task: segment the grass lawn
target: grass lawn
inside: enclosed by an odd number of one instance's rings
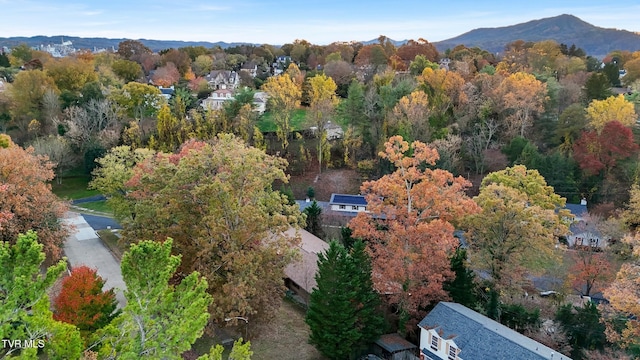
[[[325,360],[326,358],[321,355],[316,348],[308,343],[309,329],[304,320],[304,310],[286,299],[273,320],[267,324],[262,324],[256,327],[249,325],[249,339],[253,353],[252,360]],[[217,331],[214,337],[205,335],[196,341],[192,349],[193,354],[201,355],[208,352],[211,347],[220,342],[225,338],[234,337],[244,337],[244,322],[236,328],[226,328]],[[227,358],[230,347],[226,347],[223,359]],[[233,336],[234,331],[239,332]]]
[[[117,260],[120,261],[124,252],[124,249],[119,242],[119,238],[110,230],[99,230],[97,232],[100,238],[108,249],[109,249]]]
[[[62,184],[58,184],[55,180],[51,183],[53,193],[62,199],[72,200],[97,195],[100,193],[96,190],[89,190],[87,189],[89,181],[91,180],[89,176],[75,176],[71,177],[63,177]]]
[[[290,121],[293,130],[301,130],[306,128],[306,109],[296,109]],[[258,128],[263,132],[275,132],[277,128],[272,118],[271,113],[267,112],[262,115],[257,124]]]
[[[309,332],[310,332],[308,325],[304,322],[305,313],[303,309],[288,300],[285,300],[279,310],[275,319],[268,324],[263,324],[252,331],[258,335],[252,336],[250,333],[251,349],[254,353],[252,359],[257,360],[269,360],[273,359],[288,360],[297,360],[301,359],[312,360],[321,360],[325,359],[314,346],[308,343]]]
[[[91,202],[90,202],[78,204],[77,206],[83,208],[109,214],[112,214],[113,212],[111,208],[108,204],[106,200]]]

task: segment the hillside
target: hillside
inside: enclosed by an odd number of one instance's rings
[[[504,27],[475,29],[459,36],[439,42],[434,43],[440,52],[460,44],[470,47],[478,47],[495,53],[503,51],[506,44],[516,40],[534,41],[551,40],[569,45],[574,44],[584,50],[590,56],[601,57],[614,50],[624,50],[635,51],[640,50],[640,35],[625,30],[609,29],[594,26],[572,15],[563,14],[559,16],[530,21],[525,23]]]
[[[11,47],[24,43],[32,47],[42,45],[55,44],[59,44],[65,41],[71,41],[75,49],[88,49],[101,48],[110,49],[112,48],[117,49],[119,43],[128,39],[94,38],[87,38],[59,35],[57,36],[44,36],[0,38],[0,47],[4,46]],[[160,40],[138,39],[145,45],[155,52],[165,49],[172,48],[177,48],[191,46],[202,46],[209,48],[218,46],[225,48],[239,45],[242,43],[237,43],[194,41]]]

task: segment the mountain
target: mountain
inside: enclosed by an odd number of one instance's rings
[[[461,44],[470,47],[478,47],[495,53],[504,51],[505,45],[516,40],[533,41],[552,40],[569,45],[574,44],[582,49],[589,55],[601,58],[613,50],[621,50],[636,51],[640,50],[640,35],[624,30],[601,28],[588,23],[572,15],[563,14],[559,16],[530,21],[525,23],[505,27],[491,28],[482,28],[473,30],[453,38],[438,42],[433,42],[440,52]]]
[[[110,49],[112,48],[117,49],[119,43],[129,39],[92,38],[86,38],[58,35],[60,36],[44,36],[0,38],[0,47],[5,46],[10,48],[17,45],[24,43],[31,47],[42,45],[56,44],[60,44],[64,41],[71,41],[75,49],[88,49],[101,48]],[[155,52],[165,49],[172,48],[177,48],[191,46],[202,46],[209,48],[220,46],[222,48],[233,47],[244,43],[209,42],[203,41],[184,41],[160,40],[138,39],[145,45]]]

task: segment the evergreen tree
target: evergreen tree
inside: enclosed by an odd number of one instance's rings
[[[606,343],[605,326],[600,320],[601,315],[597,305],[591,302],[587,302],[583,307],[578,307],[571,304],[567,304],[559,308],[556,314],[556,319],[565,333],[572,347],[571,357],[574,359],[581,359],[585,358],[584,349],[603,349]]]
[[[307,215],[305,229],[319,238],[323,238],[324,234],[322,227],[322,208],[318,205],[316,201],[314,200],[311,205],[304,209],[304,213]]]
[[[311,295],[306,321],[311,328],[310,343],[314,344],[327,357],[331,359],[352,359],[356,356],[381,334],[383,327],[383,319],[377,312],[379,301],[377,294],[373,290],[371,276],[371,265],[363,241],[357,241],[350,253],[336,241],[332,241],[326,253],[319,255],[318,266],[318,272],[316,276],[317,286]]]
[[[468,269],[466,265],[467,258],[467,254],[465,249],[458,247],[451,258],[451,270],[454,272],[455,276],[452,280],[445,283],[444,288],[449,294],[454,301],[470,308],[474,308],[477,302],[477,299],[475,293],[475,276],[472,270]]]
[[[366,251],[366,246],[364,242],[358,239],[354,243],[350,253],[351,260],[353,263],[354,272],[352,278],[352,284],[356,291],[356,296],[352,302],[356,306],[357,312],[356,326],[360,335],[359,344],[359,348],[364,350],[383,333],[385,326],[385,322],[383,317],[379,311],[380,303],[380,299],[378,293],[374,291],[372,277],[371,279],[372,267],[370,258]]]

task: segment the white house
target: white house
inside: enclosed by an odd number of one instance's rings
[[[418,325],[420,329],[420,358],[428,360],[484,360],[507,359],[548,360],[571,360],[570,358],[489,318],[470,309],[460,304],[449,302],[440,302]]]
[[[585,199],[583,199],[580,204],[566,204],[565,208],[569,210],[574,217],[572,224],[570,226],[570,232],[566,237],[568,246],[572,248],[578,247],[583,247],[587,246],[597,248],[603,248],[607,246],[609,239],[603,236],[601,232],[597,228],[595,223],[589,215],[587,208],[587,203]]]
[[[367,211],[367,202],[364,196],[360,195],[336,194],[335,193],[331,195],[330,202],[330,209],[334,211],[345,212],[362,212]]]

